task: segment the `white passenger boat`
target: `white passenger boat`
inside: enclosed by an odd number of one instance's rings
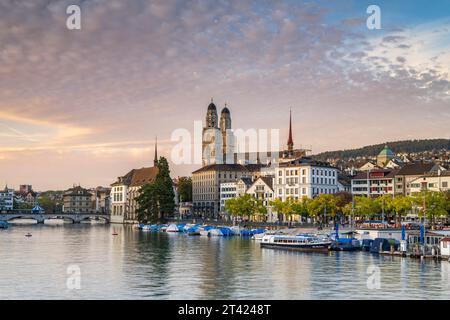
[[[331,240],[322,238],[312,235],[263,235],[261,243],[261,247],[270,248],[288,249],[292,250],[303,251],[320,251],[327,252],[332,243]]]

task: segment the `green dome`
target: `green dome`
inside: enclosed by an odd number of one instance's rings
[[[381,152],[380,151],[379,156],[388,156],[393,157],[394,155],[393,151],[386,145],[385,146]]]

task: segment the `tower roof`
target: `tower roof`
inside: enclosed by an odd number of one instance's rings
[[[211,98],[211,102],[208,106],[208,111],[211,110],[212,110],[216,111],[217,109],[214,103],[213,102],[213,98]]]
[[[224,114],[230,114],[230,112],[228,108],[227,107],[226,105],[222,110],[221,113]]]
[[[379,154],[379,156],[394,156],[394,155],[393,151],[389,148],[387,144],[386,144],[384,148],[383,148]]]
[[[154,166],[156,167],[158,163],[157,148],[157,137],[156,135],[155,141],[155,145],[154,160]]]
[[[288,145],[288,149],[291,150],[293,149],[293,146],[294,142],[293,144],[292,131],[292,118],[291,111],[290,109],[290,113],[289,128],[289,132],[287,144]]]

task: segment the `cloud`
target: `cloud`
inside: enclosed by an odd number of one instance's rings
[[[413,134],[425,137],[448,135],[448,79],[450,61],[448,53],[448,22],[441,21],[429,26],[393,28],[381,34],[356,27],[365,22],[351,10],[339,19],[330,19],[330,8],[324,3],[311,3],[279,1],[224,1],[192,0],[188,1],[50,0],[20,1],[5,0],[0,2],[0,121],[9,127],[0,132],[7,140],[0,142],[3,167],[23,155],[48,153],[53,167],[77,166],[78,155],[83,154],[86,175],[102,175],[102,182],[123,173],[123,164],[140,166],[127,157],[151,163],[151,140],[156,135],[167,139],[175,128],[192,129],[192,121],[202,119],[211,95],[220,106],[229,101],[234,127],[279,128],[285,130],[288,109],[291,105],[298,121],[294,126],[298,137],[296,144],[314,145],[314,151],[368,144]],[[69,4],[80,4],[82,11],[82,30],[67,31],[65,7]],[[425,113],[433,116],[420,127],[397,124],[396,119],[406,117],[410,123],[423,119]],[[188,174],[185,168],[173,167],[173,174]],[[355,136],[354,131],[342,129],[347,125],[366,134]],[[381,123],[377,120],[379,114],[392,114]],[[168,156],[171,148],[168,143],[161,146]],[[49,165],[40,156],[35,158],[44,167]],[[334,136],[324,134],[323,123]],[[105,163],[109,163],[108,170],[102,170]]]

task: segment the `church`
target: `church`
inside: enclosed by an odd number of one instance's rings
[[[229,164],[234,163],[234,135],[231,126],[231,115],[227,105],[221,110],[220,119],[218,117],[216,105],[214,103],[212,98],[207,110],[205,126],[203,129],[202,150],[202,165],[204,166],[212,164]]]
[[[221,208],[220,191],[222,184],[233,183],[243,178],[248,179],[253,182],[262,176],[272,181],[275,174],[275,170],[281,162],[288,162],[305,156],[308,150],[300,149],[294,149],[294,143],[292,135],[292,122],[290,113],[289,126],[289,132],[286,150],[272,152],[270,151],[259,152],[255,155],[249,152],[237,153],[235,134],[232,129],[231,112],[226,104],[220,113],[220,118],[218,117],[217,108],[212,99],[207,108],[205,125],[203,129],[202,150],[202,167],[192,173],[193,193],[193,211],[196,216],[217,218]]]

